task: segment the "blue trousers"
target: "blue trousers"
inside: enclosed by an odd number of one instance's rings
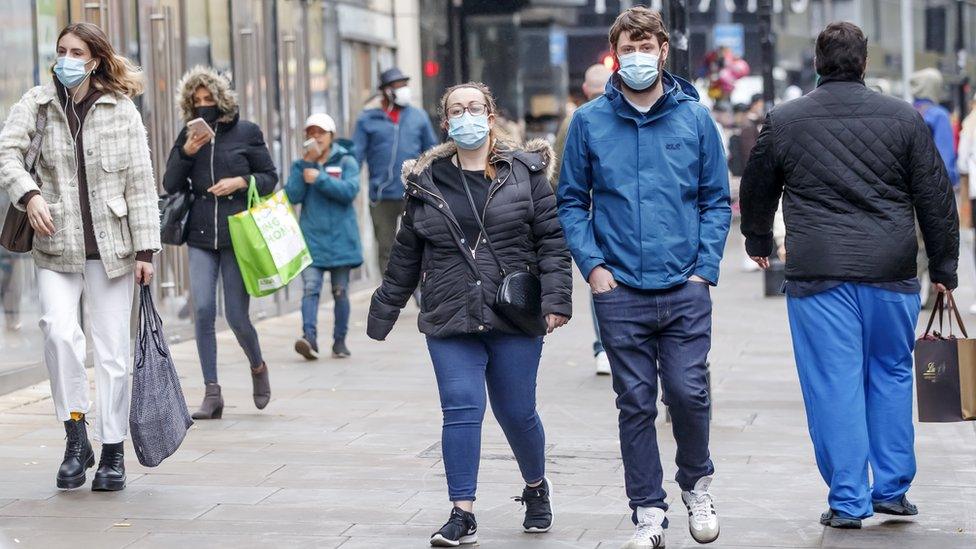
[[[787,297],[787,303],[797,368],[817,464],[824,481],[829,485],[828,503],[831,509],[849,517],[862,518],[872,515],[872,501],[898,500],[907,492],[916,472],[912,413],[913,353],[917,320],[920,309],[920,295],[899,293],[862,284],[848,283],[821,293],[801,298]],[[869,463],[874,487],[869,483]]]
[[[620,443],[625,472],[625,485],[631,508],[652,506],[667,510],[666,495],[662,485],[663,474],[656,433],[658,376],[663,384],[663,400],[671,412],[673,434],[677,444],[676,461],[678,470],[675,478],[682,490],[691,490],[700,478],[713,474],[714,470],[708,449],[710,397],[708,391],[706,362],[711,340],[711,291],[706,283],[688,282],[677,287],[661,291],[646,291],[619,285],[609,292],[594,295],[595,309],[603,342],[610,362],[619,418]]]
[[[347,267],[328,269],[310,266],[302,272],[304,291],[301,306],[303,325],[303,335],[310,343],[317,344],[318,311],[324,274],[329,271],[332,295],[334,300],[334,319],[333,337],[334,341],[343,341],[347,335],[350,315],[350,302],[348,292],[351,268]]]
[[[442,338],[428,337],[427,341],[437,380],[443,416],[442,449],[450,501],[475,501],[480,457],[482,423],[486,409],[486,387],[492,410],[512,449],[524,480],[531,485],[539,481],[545,476],[545,437],[542,422],[536,410],[536,380],[543,342],[543,338],[495,333]]]
[[[191,296],[195,310],[195,334],[198,353],[205,382],[217,383],[217,347],[215,329],[218,277],[222,281],[224,297],[224,312],[227,322],[244,352],[252,368],[259,367],[263,362],[258,336],[249,316],[249,296],[246,291],[233,248],[225,248],[217,251],[198,248],[188,246]]]

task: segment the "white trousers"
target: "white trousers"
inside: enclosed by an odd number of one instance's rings
[[[129,377],[131,360],[130,325],[135,280],[131,274],[109,279],[101,261],[86,261],[84,274],[63,273],[37,268],[37,278],[41,311],[40,327],[44,336],[44,356],[50,379],[53,400],[58,418],[62,422],[68,420],[72,412],[88,413],[91,407],[88,375],[85,368],[86,342],[79,315],[81,298],[85,297],[85,310],[93,345],[97,406],[94,439],[106,443],[119,443],[127,437],[131,386]]]

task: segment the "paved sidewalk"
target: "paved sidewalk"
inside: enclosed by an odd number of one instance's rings
[[[58,492],[53,482],[63,449],[63,429],[54,418],[46,384],[0,397],[0,548],[261,547],[421,548],[449,512],[439,446],[440,417],[436,389],[413,309],[408,309],[388,343],[372,343],[363,336],[366,301],[362,296],[355,302],[351,360],[304,362],[291,349],[300,324],[296,314],[259,323],[275,398],[263,413],[252,408],[247,368],[231,334],[220,334],[220,374],[227,404],[223,420],[197,423],[179,453],[154,470],[140,467],[129,449],[129,487],[122,493]],[[715,312],[712,372],[714,411],[711,446],[717,470],[713,486],[722,523],[722,536],[712,547],[976,548],[976,434],[972,423],[918,426],[917,435],[919,471],[911,496],[923,513],[912,521],[869,519],[863,531],[826,531],[816,523],[827,494],[815,467],[791,353],[783,300],[761,298],[761,275],[741,273],[740,241],[732,238],[720,288],[713,290]],[[540,377],[539,401],[548,439],[548,466],[555,487],[556,527],[546,536],[520,534],[520,507],[510,499],[522,490],[516,466],[495,421],[486,420],[477,512],[482,547],[509,549],[618,548],[632,530],[623,489],[612,392],[608,378],[594,376],[588,299],[580,285],[574,322],[547,341]],[[193,342],[173,346],[191,407],[198,403],[203,391]],[[693,547],[677,485],[667,480],[671,509],[668,547]],[[661,413],[658,423],[667,479],[674,477],[674,443]]]

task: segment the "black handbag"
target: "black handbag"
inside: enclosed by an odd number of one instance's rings
[[[192,202],[192,192],[179,192],[160,197],[160,233],[162,243],[177,246],[185,244],[188,234],[188,221],[190,206]]]
[[[547,334],[548,326],[542,311],[542,291],[540,278],[527,269],[509,272],[501,262],[493,246],[477,208],[458,159],[459,173],[471,208],[478,223],[482,238],[500,271],[503,278],[498,288],[494,308],[497,314],[524,333],[533,336],[541,336]]]

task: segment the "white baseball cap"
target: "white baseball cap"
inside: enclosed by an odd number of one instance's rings
[[[327,132],[335,133],[337,128],[335,121],[332,117],[324,113],[316,113],[309,116],[305,124],[305,129],[312,127],[318,127]]]

